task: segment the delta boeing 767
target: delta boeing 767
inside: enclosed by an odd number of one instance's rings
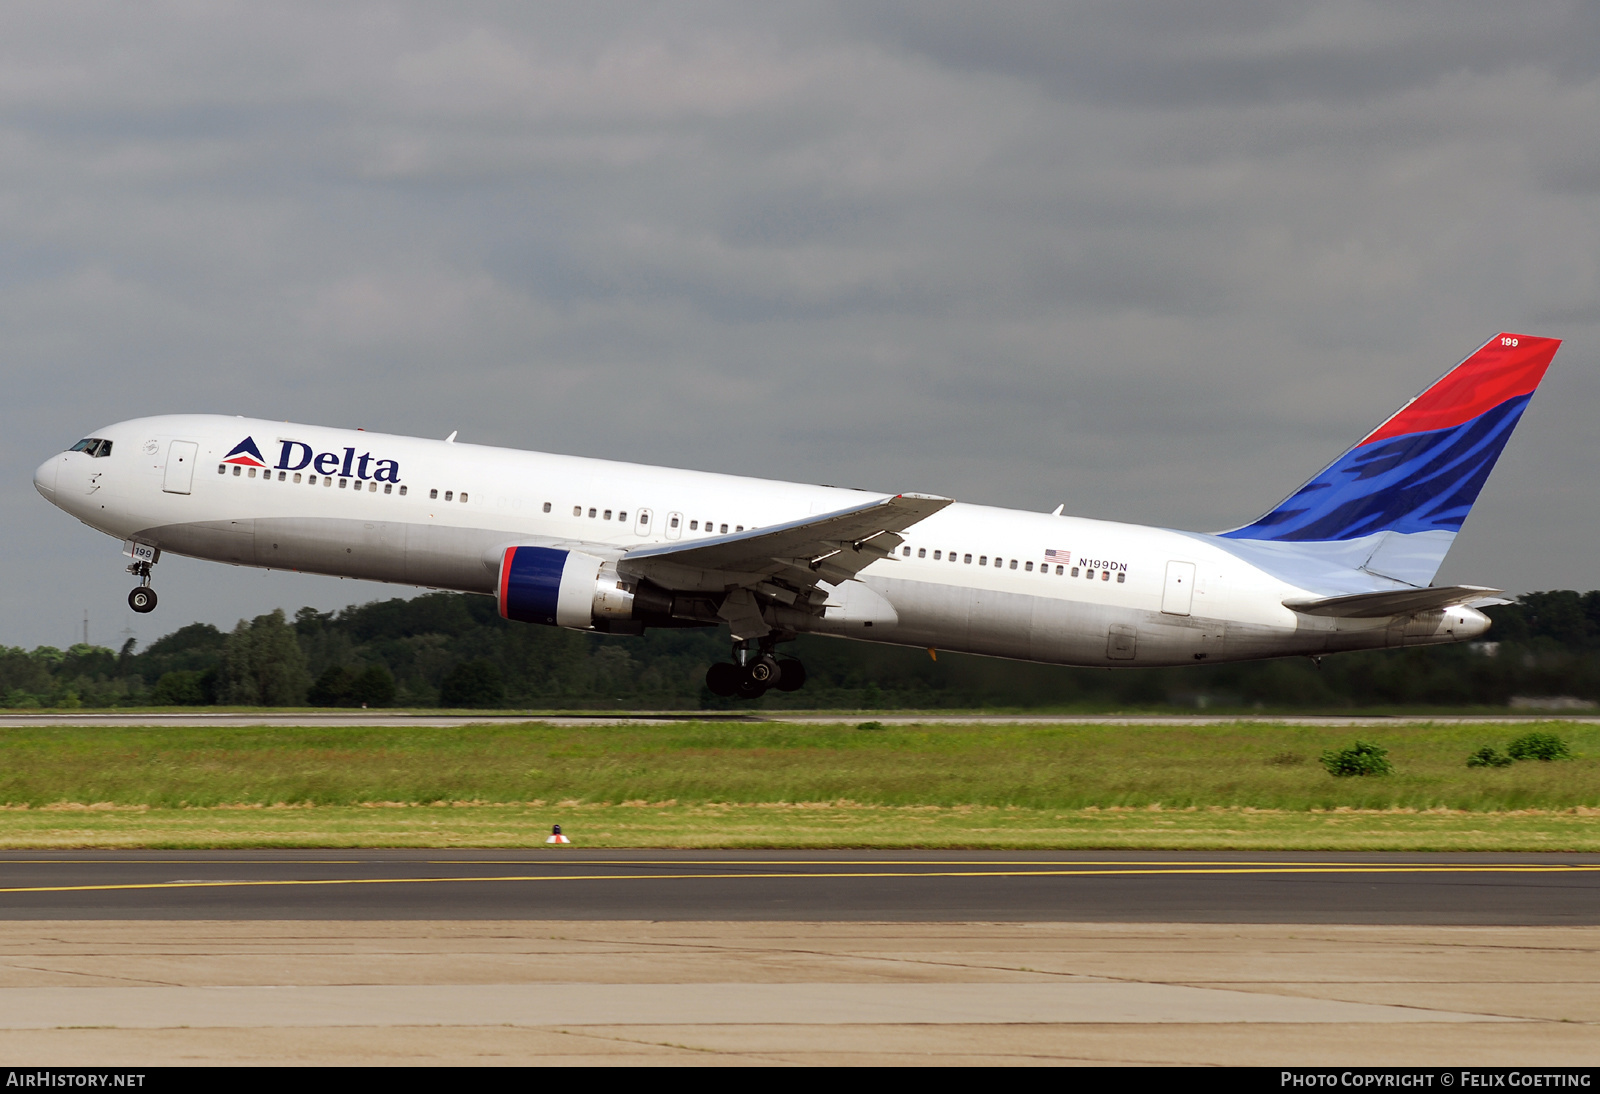
[[[100,430],[37,468],[34,485],[53,504],[121,542],[139,584],[128,597],[135,612],[156,607],[151,570],[166,552],[214,561],[492,595],[507,619],[613,634],[640,634],[648,627],[729,626],[733,655],[707,672],[711,691],[748,697],[804,684],[803,664],[777,655],[777,645],[805,633],[1074,666],[1131,667],[1229,661],[1462,641],[1484,633],[1495,588],[1429,584],[1557,349],[1558,339],[1498,334],[1264,516],[1230,532],[1198,533],[962,503],[926,494],[884,494],[457,443],[217,415],[172,415],[123,421]]]

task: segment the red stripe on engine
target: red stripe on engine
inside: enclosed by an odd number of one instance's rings
[[[506,548],[503,556],[499,578],[498,610],[501,617],[508,618],[507,611],[508,589],[513,558],[517,549],[516,547]]]
[[[1455,428],[1516,397],[1535,391],[1561,342],[1557,339],[1502,333],[1451,371],[1363,440],[1358,447],[1392,437]]]

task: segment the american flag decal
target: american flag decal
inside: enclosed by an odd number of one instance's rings
[[[1071,559],[1071,555],[1070,551],[1062,549],[1045,549],[1044,554],[1046,559],[1052,562],[1066,564],[1070,564]]]

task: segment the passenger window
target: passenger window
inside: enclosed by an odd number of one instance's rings
[[[368,484],[368,492],[377,492],[377,484],[375,481]]]
[[[393,483],[385,483],[383,492],[387,495],[388,494],[392,494],[393,490]]]
[[[933,555],[934,560],[941,560],[942,556],[941,551],[936,549]]]
[[[1086,579],[1091,581],[1094,580],[1095,572],[1092,568],[1086,571]]]
[[[279,471],[277,475],[277,481],[286,481],[287,477],[287,472],[283,471]]]
[[[980,556],[979,563],[980,566],[988,566],[988,556]]]
[[[339,483],[339,489],[347,489],[349,480],[345,478],[340,478]]]
[[[253,479],[257,476],[257,471],[254,467],[248,468],[248,473],[247,477]]]
[[[737,525],[735,529],[736,532],[741,532],[745,529],[743,525]]]
[[[399,494],[402,496],[406,496],[408,492],[408,486],[402,485],[399,489]]]
[[[690,530],[699,530],[699,520],[691,520],[690,525]]]
[[[302,483],[302,475],[297,472],[293,476],[293,482],[297,484]]]
[[[674,528],[680,528],[680,517],[674,516],[670,518],[669,527]],[[641,523],[648,523],[648,519],[647,516]]]
[[[728,531],[728,525],[724,523],[720,528],[720,533],[725,535]]]
[[[1018,569],[1018,560],[1012,559],[1009,563],[1009,569],[1014,570]],[[1033,564],[1029,563],[1029,569],[1031,570]]]
[[[650,513],[644,513],[639,518],[639,523],[642,527],[647,526],[650,522]],[[677,523],[677,518],[673,518],[673,526],[676,527]]]
[[[227,470],[227,466],[219,463],[218,470],[219,475],[225,474]]]
[[[907,546],[902,548],[902,553],[903,557],[911,557],[911,548]]]
[[[1028,561],[1025,565],[1025,571],[1032,572],[1034,568],[1034,564],[1032,561]],[[1013,566],[1015,565],[1013,562]]]
[[[597,515],[597,509],[591,507],[588,511],[588,517],[593,520]]]
[[[1102,571],[1101,576],[1101,581],[1109,581],[1111,575],[1109,571]]]
[[[1063,573],[1063,566],[1058,564],[1055,568],[1055,574],[1060,577]]]
[[[1126,573],[1124,572],[1118,572],[1117,577],[1117,581],[1120,585],[1120,583],[1125,583]]]
[[[574,506],[573,511],[573,517],[581,517],[582,513],[581,507],[577,506]]]
[[[1070,577],[1071,576],[1075,578],[1080,576],[1080,571],[1079,567],[1074,566],[1071,569]]]
[[[460,503],[466,503],[468,500],[468,495],[466,492],[462,492],[460,499]]]
[[[236,477],[240,476],[242,472],[242,468],[238,465],[234,465],[233,470],[233,475]]]
[[[626,523],[627,519],[627,511],[619,511],[617,519],[620,522]]]
[[[926,548],[919,548],[917,556],[919,558],[926,558]],[[936,556],[937,558],[937,551]]]
[[[603,519],[608,521],[612,519],[612,510],[605,510],[603,515]]]
[[[323,479],[323,484],[325,488],[331,488],[333,484],[333,478],[326,476]]]
[[[972,555],[967,553],[964,557],[964,563],[971,564],[972,560]]]
[[[437,500],[439,491],[435,488],[436,489],[430,489],[429,496],[430,500]]]
[[[549,502],[544,502],[542,508],[542,512],[546,513],[550,513],[552,510],[552,504]]]
[[[454,492],[450,490],[446,490],[444,496],[444,500],[448,502],[452,501]]]

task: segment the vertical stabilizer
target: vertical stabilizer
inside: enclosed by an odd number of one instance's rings
[[[1477,350],[1271,511],[1249,525],[1219,534],[1226,539],[1279,543],[1301,555],[1330,554],[1372,574],[1424,587],[1431,581],[1558,348],[1559,339],[1501,333]]]

